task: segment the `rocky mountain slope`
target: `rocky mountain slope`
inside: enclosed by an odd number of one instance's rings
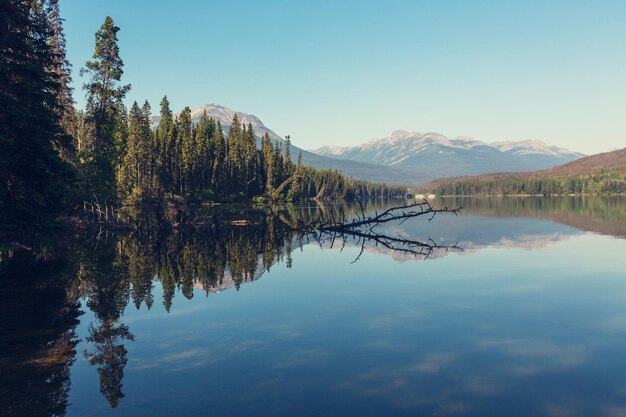
[[[360,146],[348,147],[322,147],[313,151],[318,155],[383,165],[413,171],[425,172],[434,177],[445,177],[503,171],[520,172],[545,169],[580,158],[584,155],[537,141],[509,142],[498,142],[490,144],[474,139],[465,137],[449,138],[434,132],[427,133],[396,131],[386,138],[372,140]]]

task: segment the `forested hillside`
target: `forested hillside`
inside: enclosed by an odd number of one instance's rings
[[[619,150],[585,157],[575,161],[560,165],[548,170],[528,173],[500,173],[476,176],[449,178],[438,179],[417,188],[418,192],[431,193],[438,195],[545,195],[568,194],[626,194],[626,148]]]

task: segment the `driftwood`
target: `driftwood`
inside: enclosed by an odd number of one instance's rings
[[[360,201],[359,200],[360,212],[354,219],[346,219],[344,213],[340,219],[336,219],[332,211],[330,220],[315,220],[305,224],[298,218],[295,223],[287,221],[284,216],[276,215],[279,220],[292,231],[298,233],[301,238],[312,239],[316,241],[322,246],[326,241],[332,249],[336,241],[342,241],[342,251],[347,241],[352,240],[361,246],[361,250],[354,263],[360,258],[368,244],[372,244],[386,248],[393,251],[412,255],[419,257],[427,258],[436,251],[463,250],[458,242],[448,245],[439,245],[431,237],[425,241],[412,240],[377,232],[373,229],[380,225],[391,222],[403,223],[407,220],[423,216],[428,216],[428,221],[432,221],[437,214],[443,213],[460,214],[462,207],[454,208],[434,208],[427,200],[423,201],[389,208],[380,214],[376,213],[372,216],[367,217]]]
[[[361,211],[361,216],[357,214],[357,218],[351,221],[343,221],[320,225],[316,228],[320,230],[331,231],[355,230],[364,227],[369,227],[370,230],[379,225],[390,222],[397,221],[401,224],[405,221],[409,219],[421,216],[430,216],[428,220],[431,221],[439,213],[450,213],[458,215],[462,208],[458,208],[450,209],[446,207],[440,209],[436,209],[426,200],[407,205],[392,207],[386,210],[380,214],[376,213],[373,217],[366,217],[364,211],[361,201],[358,200]]]
[[[111,223],[109,224],[119,223],[119,210],[114,206],[107,203],[106,201],[101,205],[94,193],[94,200],[90,202],[86,201],[83,201],[83,208],[82,215],[85,220],[100,223]]]

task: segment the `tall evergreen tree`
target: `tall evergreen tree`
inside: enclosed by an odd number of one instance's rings
[[[191,189],[189,186],[192,181],[192,175],[194,164],[194,141],[192,129],[191,111],[189,107],[185,107],[180,115],[180,130],[179,134],[181,147],[181,181],[180,188],[182,195]]]
[[[277,188],[281,185],[285,178],[284,173],[285,173],[284,168],[284,162],[282,154],[281,143],[276,143],[273,149],[273,172],[272,174],[274,182],[273,184],[273,188]]]
[[[57,94],[58,114],[60,122],[65,134],[63,140],[64,142],[60,144],[62,151],[66,153],[64,157],[69,159],[74,156],[68,153],[73,153],[73,149],[69,148],[69,142],[74,133],[74,127],[76,122],[75,117],[74,101],[72,92],[71,81],[71,70],[72,66],[66,56],[66,41],[63,26],[64,19],[61,18],[59,4],[58,0],[49,0],[46,13],[51,32],[50,45],[53,55],[52,69],[56,75],[59,85]]]
[[[123,62],[120,58],[117,35],[119,28],[114,23],[111,17],[107,17],[95,36],[95,51],[93,55],[93,60],[85,63],[85,68],[81,69],[81,75],[88,74],[90,80],[82,86],[87,92],[87,121],[93,125],[93,136],[85,147],[82,156],[84,179],[86,190],[98,198],[107,199],[115,199],[115,163],[118,159],[115,143],[115,137],[116,129],[120,126],[117,122],[120,111],[120,103],[130,89],[130,85],[117,85],[123,74]]]
[[[226,159],[227,152],[225,139],[223,133],[221,123],[218,119],[212,140],[214,153],[212,172],[212,178],[211,182],[213,187],[219,194],[223,194],[225,187],[227,170]]]
[[[257,161],[258,159],[256,143],[256,135],[251,123],[248,123],[247,129],[245,131],[242,135],[244,139],[243,148],[244,159],[243,161],[245,176],[243,185],[244,185],[246,198],[258,193],[258,170]]]
[[[236,113],[233,117],[229,131],[228,138],[226,144],[227,156],[227,168],[229,173],[228,192],[230,192],[236,189],[235,184],[239,184],[241,180],[242,162],[242,145],[241,147],[242,129],[238,116]]]
[[[291,142],[290,137],[288,134],[285,138],[285,150],[284,161],[285,171],[284,173],[286,178],[290,177],[293,173],[294,169],[294,166],[291,155]]]
[[[48,21],[40,10],[31,9],[31,1],[3,1],[0,5],[0,24],[2,28],[0,41],[0,220],[7,224],[17,221],[29,221],[42,218],[41,214],[57,214],[69,195],[70,170],[59,157],[55,147],[55,141],[62,133],[59,119],[57,98],[60,92],[60,84],[57,74],[53,71],[55,56],[51,48],[51,32]]]
[[[264,188],[267,193],[272,193],[274,186],[274,151],[272,143],[267,132],[266,131],[262,138],[261,151],[262,159],[263,161],[265,181]]]
[[[167,96],[164,96],[160,104],[160,118],[158,127],[156,133],[156,137],[158,157],[157,169],[160,183],[166,192],[173,192],[173,183],[174,161],[173,157],[175,145],[173,116]]]

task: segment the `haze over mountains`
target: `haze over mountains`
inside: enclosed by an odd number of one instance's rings
[[[301,151],[304,164],[320,169],[337,169],[347,176],[370,181],[413,185],[427,182],[436,178],[466,175],[474,175],[495,172],[524,172],[547,169],[580,158],[583,154],[560,148],[537,141],[502,141],[489,144],[472,138],[463,137],[449,138],[441,134],[432,132],[423,133],[398,130],[386,138],[372,140],[362,145],[350,147],[326,146],[310,151],[302,149],[292,144],[292,155],[294,160]],[[191,110],[193,123],[198,123],[204,112],[210,117],[220,121],[227,135],[235,113],[243,123],[252,125],[259,139],[267,132],[270,138],[275,142],[284,143],[284,139],[267,126],[257,117],[251,114],[236,111],[218,104],[206,104]],[[153,116],[152,120],[154,125],[158,124],[159,116]]]
[[[348,147],[325,146],[312,151],[320,155],[382,165],[409,170],[419,170],[437,178],[465,175],[473,175],[494,172],[521,172],[547,169],[557,165],[577,159],[585,155],[549,145],[539,141],[524,141],[518,142],[502,141],[489,144],[472,138],[460,137],[450,139],[441,134],[432,132],[427,133],[411,132],[399,130],[394,132],[386,138],[372,140],[360,146]]]

